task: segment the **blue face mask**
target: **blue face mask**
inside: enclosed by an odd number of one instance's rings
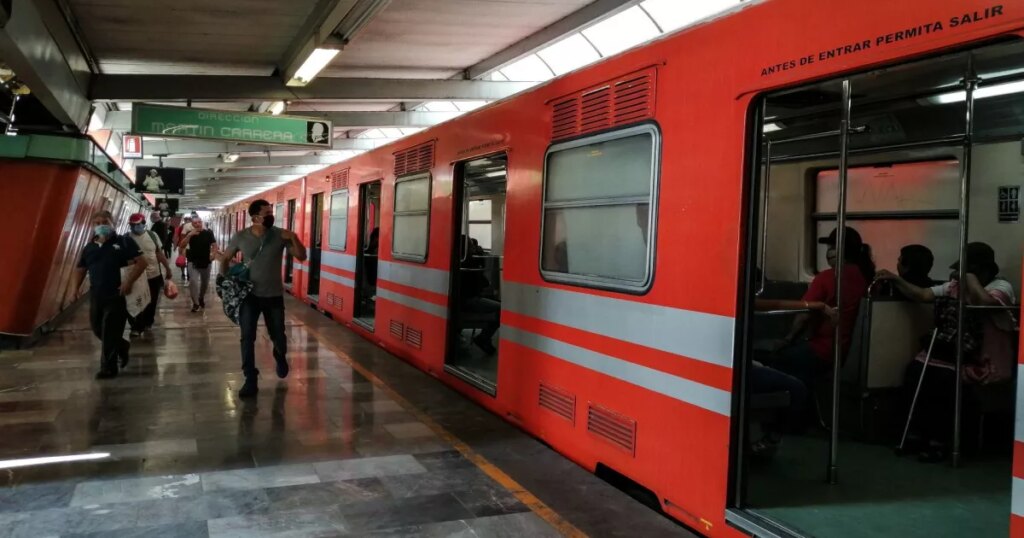
[[[139,235],[140,235],[145,232],[145,224],[136,224],[131,226],[131,230],[134,234]]]
[[[114,229],[109,225],[104,224],[100,225],[96,225],[94,228],[94,231],[97,236],[104,236],[104,237],[112,235]]]

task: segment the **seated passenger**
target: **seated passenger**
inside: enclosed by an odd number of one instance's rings
[[[834,327],[837,319],[840,324],[841,345],[844,352],[848,350],[861,299],[866,294],[868,283],[874,278],[874,265],[871,258],[869,245],[864,244],[858,232],[852,228],[846,227],[844,267],[841,273],[843,281],[843,305],[836,305],[835,250],[837,230],[833,230],[828,237],[819,239],[819,243],[830,246],[827,257],[830,268],[815,276],[801,302],[808,303],[802,307],[812,309],[816,315],[812,317],[806,314],[798,315],[787,337],[762,359],[763,363],[800,379],[806,386],[811,386],[818,377],[830,371],[833,364]],[[839,311],[834,315],[819,315],[829,311],[812,308],[817,302]],[[805,340],[798,340],[809,320],[813,323],[810,337]]]
[[[957,352],[957,302],[961,286],[958,281],[960,261],[950,266],[953,271],[948,282],[933,287],[919,287],[886,270],[879,271],[878,278],[892,281],[905,296],[918,302],[936,302],[935,317],[936,334],[930,357],[927,349],[931,342],[925,342],[925,347],[908,366],[904,386],[908,411],[915,389],[920,381],[921,387],[911,425],[913,435],[911,442],[921,447],[920,460],[932,462],[945,460],[951,430],[956,382],[955,364]],[[1016,322],[1009,311],[975,311],[964,319],[964,365],[962,378],[967,384],[986,385],[1011,379],[1016,353],[1013,338]],[[993,249],[985,243],[975,242],[967,246],[966,304],[995,306],[1015,304],[1014,290],[1008,281],[997,277],[999,270]],[[927,375],[922,373],[926,359],[928,364]]]
[[[483,297],[483,291],[491,285],[484,274],[484,265],[482,257],[485,253],[476,240],[462,235],[460,241],[460,266],[463,270],[461,274],[459,296],[462,312],[481,315],[486,319],[482,332],[473,339],[473,343],[487,355],[493,355],[497,350],[493,342],[494,334],[500,329],[500,319],[501,303],[492,299]]]
[[[934,257],[932,251],[925,246],[917,244],[911,244],[901,248],[899,257],[897,261],[897,272],[902,279],[920,288],[930,287],[938,283],[929,276],[934,263]],[[902,300],[911,300],[889,281],[883,281],[884,287],[877,293],[882,296],[887,296]]]
[[[372,287],[376,286],[378,271],[379,230],[379,227],[375,227],[371,232],[368,239],[367,244],[364,250],[364,265],[366,272],[367,283]]]

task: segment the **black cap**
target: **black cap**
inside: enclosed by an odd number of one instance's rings
[[[849,251],[852,245],[859,249],[863,242],[859,232],[848,226],[846,228],[845,241]],[[817,243],[831,246],[835,246],[837,242],[837,236],[838,228],[832,230],[830,234],[826,237],[819,238]]]
[[[982,242],[973,242],[967,244],[966,251],[967,258],[969,262],[969,267],[977,267],[995,274],[999,271],[998,265],[995,261],[995,253],[991,246]],[[950,269],[959,270],[959,260],[950,265]]]

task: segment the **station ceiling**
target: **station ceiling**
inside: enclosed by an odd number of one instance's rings
[[[182,208],[219,207],[428,127],[668,32],[736,6],[743,0],[264,0],[13,0],[11,19],[34,8],[68,63],[67,67],[87,100],[96,106],[86,128],[91,131],[112,130],[107,152],[119,156],[120,134],[130,130],[132,103],[143,102],[226,110],[274,112],[331,119],[335,127],[333,148],[326,150],[273,146],[257,146],[195,140],[145,139],[143,161],[126,160],[123,165],[130,176],[136,164],[186,167],[187,191]],[[50,68],[34,73],[30,53],[13,49],[2,38],[12,25],[0,32],[0,58],[34,89],[57,84]],[[327,40],[340,50],[311,83],[298,87],[285,85],[314,47]],[[62,88],[43,88],[40,101],[60,109]]]

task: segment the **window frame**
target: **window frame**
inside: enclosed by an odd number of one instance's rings
[[[544,155],[543,172],[541,188],[540,229],[538,264],[538,269],[543,281],[585,288],[613,291],[637,295],[647,294],[654,282],[658,207],[661,167],[661,132],[658,123],[651,121],[588,135],[550,145]],[[627,197],[594,199],[569,202],[547,202],[547,189],[549,178],[548,168],[551,155],[557,152],[630,137],[645,133],[651,137],[651,168],[648,221],[648,235],[646,251],[644,279],[640,283],[611,277],[579,275],[546,270],[543,265],[543,260],[546,232],[546,216],[549,208],[555,209],[573,207],[582,208],[615,205],[606,203],[610,200],[627,200]],[[604,203],[586,203],[603,199]]]
[[[394,259],[418,263],[426,263],[429,255],[429,249],[431,222],[432,190],[432,174],[428,171],[421,171],[396,177],[393,188],[392,209],[392,227],[391,254]],[[426,240],[423,255],[404,253],[396,251],[396,243],[395,239],[398,218],[404,216],[427,216]],[[398,189],[401,183],[426,179],[427,185],[427,205],[425,210],[414,210],[398,211],[397,206]]]
[[[347,187],[342,189],[337,189],[331,192],[328,202],[329,209],[328,216],[329,220],[328,225],[328,248],[336,250],[343,251],[347,251],[348,218],[350,198],[350,193]],[[343,215],[335,216],[333,209],[333,198],[344,193],[345,201]],[[345,219],[345,227],[340,242],[336,240],[332,231],[334,222],[343,218]]]

